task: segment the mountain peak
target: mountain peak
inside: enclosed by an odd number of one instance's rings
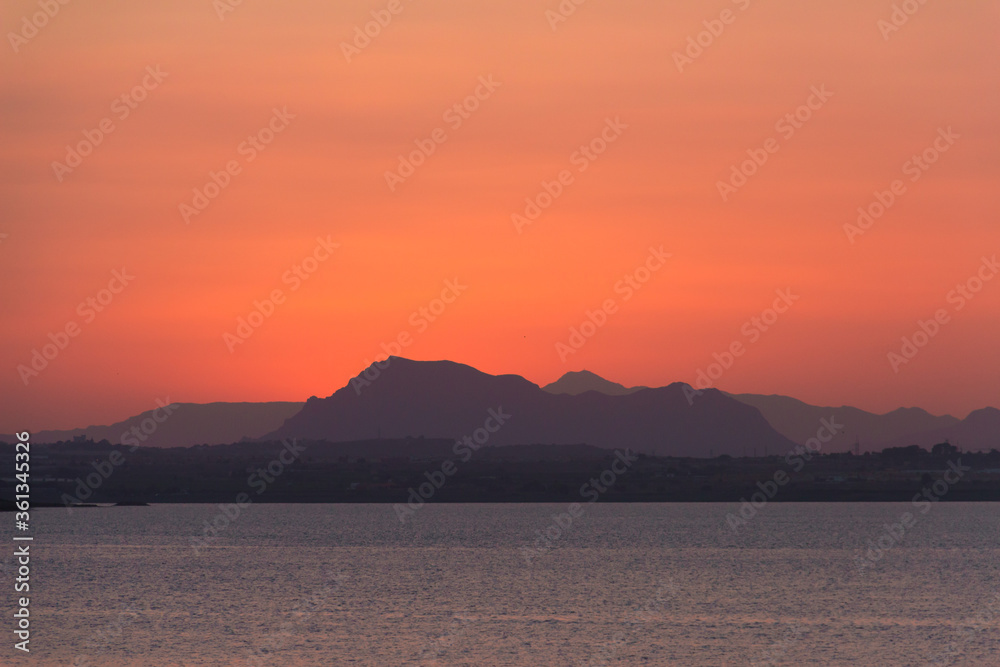
[[[440,393],[454,387],[482,387],[496,382],[501,386],[517,386],[523,388],[538,388],[535,384],[520,376],[511,374],[491,375],[469,365],[449,360],[417,360],[396,356],[374,362],[349,381],[348,385],[337,391],[341,392],[350,391],[360,396],[364,393],[391,394],[410,391],[418,387],[425,391]]]
[[[594,373],[586,370],[567,372],[556,381],[541,388],[551,394],[562,394],[577,395],[591,391],[609,395],[629,395],[647,387],[633,387],[629,388],[617,383],[609,381]]]
[[[974,426],[986,429],[992,428],[994,434],[1000,425],[1000,410],[993,407],[985,407],[970,412],[962,422],[967,426]]]

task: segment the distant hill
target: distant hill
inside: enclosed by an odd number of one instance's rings
[[[849,406],[833,407],[814,406],[790,397],[777,395],[733,394],[735,399],[758,408],[774,428],[794,441],[801,443],[814,435],[820,419],[834,417],[838,423],[842,423],[846,427],[829,444],[830,451],[845,451],[853,449],[856,440],[860,439],[862,451],[880,450],[899,438],[959,423],[957,418],[949,416],[934,416],[919,408],[901,408],[882,416]]]
[[[627,395],[648,387],[626,387],[618,383],[609,381],[589,371],[583,370],[567,372],[555,382],[542,387],[543,390],[553,394],[561,394],[578,395],[590,391],[595,391],[608,395]]]
[[[988,451],[992,449],[1000,450],[1000,410],[990,407],[971,412],[963,421],[926,431],[901,437],[887,444],[887,446],[906,446],[915,444],[928,448],[936,444],[947,440],[964,451]]]
[[[711,388],[689,404],[682,383],[615,396],[592,391],[577,395],[549,393],[519,375],[492,376],[465,365],[449,361],[415,361],[392,356],[384,369],[372,366],[326,399],[311,398],[302,409],[266,439],[292,437],[311,440],[345,441],[414,436],[460,438],[482,428],[492,408],[512,416],[488,439],[488,445],[533,444],[584,444],[606,448],[630,448],[638,452],[663,455],[704,457],[713,454],[785,453],[795,445],[770,426],[758,410]]]
[[[301,409],[304,404],[299,402],[233,403],[218,402],[205,404],[174,403],[169,406],[170,414],[166,415],[166,409],[151,410],[112,425],[65,430],[40,431],[31,434],[31,442],[48,443],[83,437],[96,441],[107,440],[113,444],[118,444],[160,447],[187,446],[198,444],[226,444],[249,438],[256,438],[280,427],[283,422]],[[14,435],[0,435],[0,440],[16,442]],[[138,429],[138,435],[131,433],[133,428]]]
[[[986,408],[972,412],[963,421],[951,415],[935,416],[919,408],[902,408],[880,415],[849,406],[835,407],[820,407],[811,405],[790,397],[775,395],[738,394],[731,397],[757,408],[776,430],[792,440],[801,443],[813,435],[819,418],[833,416],[846,427],[829,445],[831,451],[845,451],[853,448],[856,439],[860,440],[861,451],[879,451],[887,447],[918,445],[927,449],[947,439],[965,450],[987,450],[1000,447],[1000,409]]]
[[[919,408],[902,408],[880,415],[849,406],[833,407],[814,406],[794,398],[780,395],[726,394],[737,400],[758,409],[774,429],[794,442],[801,444],[815,435],[821,419],[833,418],[846,427],[824,446],[824,452],[853,451],[855,442],[860,441],[861,451],[879,451],[887,447],[907,446],[915,444],[928,449],[935,444],[948,440],[966,450],[985,451],[1000,447],[1000,410],[988,408],[975,411],[962,420],[950,415],[935,416]],[[643,387],[627,388],[588,371],[567,373],[542,389],[554,393],[578,394],[594,390],[609,395],[620,395],[640,391]]]

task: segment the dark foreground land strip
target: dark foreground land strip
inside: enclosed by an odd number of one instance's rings
[[[118,504],[207,503],[231,502],[239,493],[247,493],[254,502],[287,503],[406,503],[412,492],[439,475],[443,462],[452,461],[456,469],[427,501],[437,503],[574,502],[580,499],[581,488],[600,476],[615,459],[615,452],[584,445],[539,445],[485,448],[465,462],[455,457],[450,440],[410,439],[344,443],[306,442],[292,463],[274,467],[283,444],[271,442],[161,449],[127,447],[87,441],[36,446],[33,450],[33,507],[51,507]],[[600,502],[739,502],[767,488],[775,478],[786,480],[769,499],[775,502],[908,502],[931,489],[960,461],[964,473],[939,500],[1000,502],[1000,452],[932,454],[914,447],[858,456],[847,454],[814,455],[805,465],[776,456],[754,457],[677,458],[642,455],[600,497]],[[0,511],[11,509],[12,487],[5,479],[0,487]],[[6,445],[0,444],[0,459],[14,456]]]

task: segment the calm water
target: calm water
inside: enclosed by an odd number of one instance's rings
[[[736,533],[724,521],[733,504],[592,505],[542,552],[528,560],[524,550],[548,529],[565,505],[427,505],[403,526],[389,505],[253,505],[196,555],[189,541],[218,511],[213,505],[34,511],[31,656],[12,660],[9,646],[0,650],[0,664],[142,666],[201,665],[568,665],[931,664],[1000,665],[1000,504],[937,504],[876,561],[862,569],[858,559],[870,540],[889,544],[885,525],[913,508],[904,504],[770,504]],[[4,580],[12,579],[11,549],[3,549]]]

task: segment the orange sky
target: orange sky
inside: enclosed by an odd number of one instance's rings
[[[892,15],[892,2],[801,3],[790,0],[649,3],[588,1],[552,30],[545,14],[559,2],[402,0],[388,25],[347,63],[341,44],[390,2],[289,2],[245,0],[220,20],[212,1],[68,3],[30,38],[11,38],[39,8],[37,2],[10,0],[0,11],[7,38],[0,75],[2,159],[0,432],[106,424],[154,407],[157,397],[182,402],[296,400],[332,394],[402,331],[413,335],[402,355],[420,359],[451,358],[493,373],[516,372],[542,385],[581,367],[629,385],[691,381],[736,340],[746,349],[714,384],[728,391],[789,394],[815,404],[852,404],[878,412],[913,405],[963,416],[971,409],[1000,402],[1000,279],[987,283],[960,311],[946,296],[1000,249],[999,118],[1000,12],[993,2],[928,3],[885,40],[877,24]],[[843,228],[897,178],[907,191],[853,244]],[[618,307],[596,334],[563,362],[555,346],[609,297]],[[895,374],[887,356],[942,307],[950,321]],[[771,137],[779,149],[724,203],[716,184]],[[510,218],[565,169],[573,180],[537,220],[518,231]],[[447,139],[392,192],[384,175],[439,127]],[[227,345],[223,336],[276,288],[285,299],[245,342]],[[179,208],[231,161],[239,171],[211,203],[187,223]],[[60,183],[52,166],[107,118],[114,128]],[[651,245],[673,255],[627,302],[615,284],[646,261]],[[915,183],[902,169],[948,126],[960,136]],[[742,329],[788,287],[801,298],[754,342]],[[679,72],[674,55],[726,9],[731,23]],[[69,322],[80,329],[37,376],[17,371]],[[774,124],[809,99],[813,85],[834,93],[787,139]],[[319,236],[339,245],[298,287],[284,273],[313,253]],[[468,287],[424,330],[415,315],[455,279]],[[580,162],[579,147],[600,136],[608,118],[627,125],[596,160]],[[253,159],[243,142],[269,124],[277,107],[293,115]],[[136,277],[98,313],[86,307],[122,268]],[[444,113],[478,90],[483,98],[459,125]],[[120,100],[145,79],[150,87],[129,111]],[[167,76],[158,84],[146,71],[158,66]],[[500,84],[487,94],[480,76]]]

